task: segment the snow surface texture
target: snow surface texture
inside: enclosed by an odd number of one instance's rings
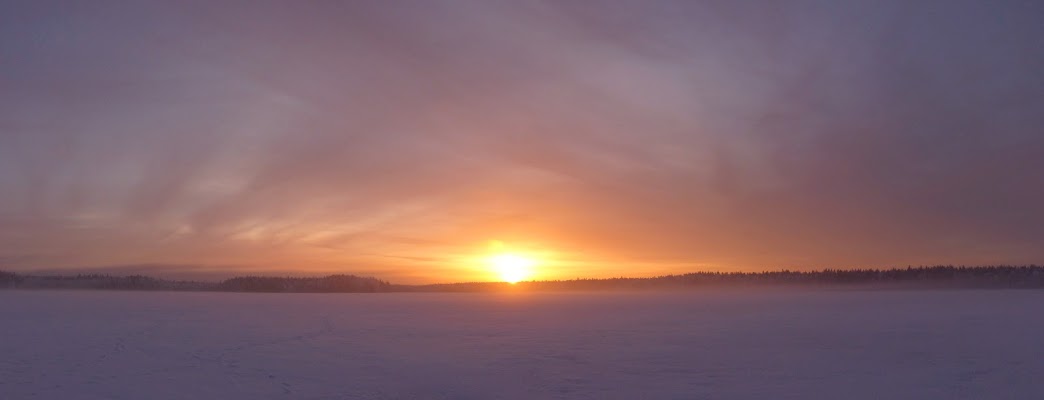
[[[0,399],[689,399],[1044,399],[1044,290],[873,291],[563,294],[278,294],[47,291],[0,291]]]

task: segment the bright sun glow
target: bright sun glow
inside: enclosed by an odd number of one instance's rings
[[[492,267],[499,275],[502,280],[513,284],[526,279],[532,274],[532,267],[536,264],[534,260],[514,254],[500,254],[490,257],[489,261]]]

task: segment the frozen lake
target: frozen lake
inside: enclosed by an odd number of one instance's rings
[[[0,293],[0,399],[708,399],[1044,399],[1044,290],[865,291],[564,294],[280,294],[47,291],[4,291]]]

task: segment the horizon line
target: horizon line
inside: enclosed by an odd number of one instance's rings
[[[476,284],[512,284],[581,281],[638,280],[650,280],[691,275],[750,275],[786,273],[807,275],[834,272],[881,272],[917,269],[936,269],[940,268],[973,269],[1006,268],[1022,269],[1043,268],[1044,264],[983,264],[973,265],[937,264],[907,265],[903,267],[893,266],[889,267],[797,269],[786,268],[754,271],[734,271],[696,270],[688,272],[643,277],[627,276],[601,277],[603,278],[577,277],[568,279],[540,280],[525,280],[512,283],[504,281],[464,281],[403,284],[370,275],[359,275],[347,272],[318,275],[278,275],[250,274],[236,275],[221,279],[213,280],[181,279],[162,278],[142,273],[116,274],[105,272],[77,272],[66,274],[54,273],[54,268],[34,271],[17,271],[0,269],[0,275],[7,273],[27,277],[56,278],[72,278],[93,276],[115,278],[143,277],[160,281],[192,283],[219,283],[239,278],[309,279],[320,279],[338,276],[349,276],[380,281],[390,285],[405,286],[422,286]]]

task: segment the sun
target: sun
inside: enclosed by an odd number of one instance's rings
[[[536,262],[532,259],[515,254],[504,253],[495,255],[489,258],[489,264],[500,277],[504,281],[513,284],[526,279],[532,274],[532,269]]]

